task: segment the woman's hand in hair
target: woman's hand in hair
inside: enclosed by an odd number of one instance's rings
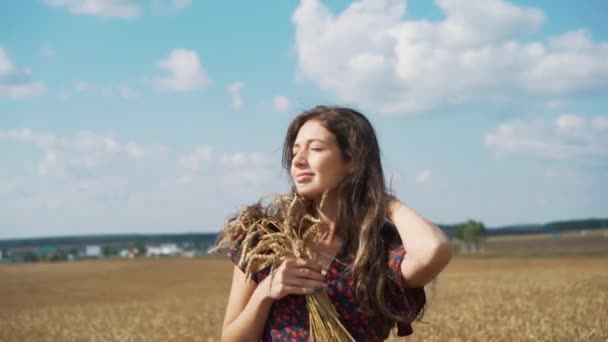
[[[444,268],[449,262],[451,258],[451,248],[449,239],[445,233],[437,226],[398,200],[395,199],[387,203],[387,214],[389,220],[394,223],[405,249],[407,253],[401,264],[401,271],[406,284],[410,287],[421,287],[436,277]]]
[[[310,294],[323,287],[324,272],[319,264],[311,260],[305,259],[294,259],[284,261],[280,266],[259,284],[268,290],[267,295],[270,299],[278,300],[290,294],[301,295]]]
[[[399,199],[396,197],[392,195],[387,194],[386,197],[386,204],[385,202],[386,209],[386,215],[385,215],[388,220],[394,223],[394,214],[396,210],[401,203]]]

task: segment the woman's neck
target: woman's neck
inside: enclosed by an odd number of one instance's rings
[[[321,222],[320,222],[319,226],[321,238],[320,242],[327,243],[331,243],[334,239],[338,232],[336,224],[337,217],[338,201],[333,197],[335,196],[328,195],[323,202],[320,208],[320,200],[315,202],[315,207],[319,213]]]

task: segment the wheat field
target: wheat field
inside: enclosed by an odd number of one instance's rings
[[[0,265],[0,341],[218,341],[223,313],[229,291],[232,266],[227,260],[219,259],[164,258],[160,259],[107,260],[58,263]],[[414,335],[394,341],[608,341],[608,256],[584,257],[527,258],[484,258],[456,257],[440,277],[434,289],[428,289],[429,303],[423,322],[414,324]]]

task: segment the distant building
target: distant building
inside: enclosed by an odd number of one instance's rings
[[[102,256],[102,251],[101,246],[97,245],[87,245],[85,248],[85,256],[88,257],[98,258]]]
[[[128,249],[122,249],[119,253],[120,257],[125,258],[131,258],[131,259],[135,257],[136,253],[132,250]]]
[[[157,246],[147,246],[146,251],[146,256],[172,256],[181,254],[182,250],[174,243],[164,243]]]

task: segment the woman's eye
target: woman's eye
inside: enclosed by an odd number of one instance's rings
[[[323,149],[319,147],[312,147],[311,150],[314,151],[322,151]]]

